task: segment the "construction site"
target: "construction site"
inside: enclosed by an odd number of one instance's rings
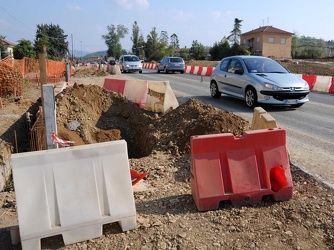
[[[252,134],[252,124],[231,112],[218,109],[199,100],[192,98],[167,112],[153,112],[140,107],[120,93],[113,92],[94,84],[102,79],[126,80],[126,76],[111,74],[107,71],[89,67],[82,67],[71,72],[71,84],[64,84],[64,64],[61,72],[51,74],[55,80],[47,80],[55,86],[55,115],[58,137],[68,143],[50,151],[67,153],[66,149],[77,149],[91,145],[93,150],[107,143],[125,142],[127,161],[122,163],[140,173],[145,173],[145,177],[135,185],[128,187],[127,183],[121,183],[117,194],[130,202],[130,206],[117,208],[118,214],[133,208],[129,213],[135,217],[135,225],[127,231],[127,222],[121,222],[117,219],[111,222],[98,224],[103,232],[101,236],[69,244],[72,240],[61,229],[41,237],[38,233],[27,236],[41,240],[41,249],[316,249],[334,249],[334,232],[333,216],[334,208],[333,191],[289,162],[287,157],[281,162],[289,172],[291,197],[282,200],[276,199],[271,195],[264,195],[261,200],[253,203],[244,198],[242,205],[236,205],[232,202],[220,202],[218,209],[201,209],[192,191],[194,187],[192,167],[193,158],[191,136],[229,134],[236,139],[246,133]],[[35,154],[43,160],[43,151],[47,149],[45,128],[41,113],[42,99],[38,79],[34,81],[31,73],[29,78],[16,68],[5,63],[0,63],[0,87],[1,91],[0,122],[0,168],[2,166],[2,175],[9,175],[0,192],[0,249],[22,249],[20,239],[14,235],[20,225],[18,218],[18,210],[25,210],[17,205],[13,176],[8,174],[12,155]],[[64,203],[58,204],[59,210],[72,208],[77,200],[69,195],[72,199],[59,199]],[[42,212],[45,202],[31,204],[37,210]],[[113,172],[111,182],[124,177]],[[87,161],[79,159],[77,164],[86,167]],[[90,206],[87,204],[82,206],[82,211]],[[56,227],[61,228],[63,223],[58,223]],[[87,187],[79,181],[77,185]],[[20,185],[20,189],[29,187]],[[78,211],[72,211],[75,217]],[[84,177],[84,173],[77,174]],[[71,166],[76,164],[73,160]]]

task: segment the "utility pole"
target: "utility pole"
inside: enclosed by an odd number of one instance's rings
[[[74,57],[73,52],[73,34],[71,34],[72,47],[72,63],[74,58],[73,57]]]
[[[81,45],[81,49],[80,62],[82,62],[82,41],[80,41]]]

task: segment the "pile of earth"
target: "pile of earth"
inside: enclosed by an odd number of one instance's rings
[[[97,68],[95,67],[79,67],[74,70],[72,75],[71,76],[71,77],[80,78],[94,76],[108,76],[109,74],[106,70]]]
[[[57,126],[59,137],[67,140],[74,141],[76,145],[95,143],[114,140],[125,139],[128,144],[128,148],[130,158],[137,158],[149,155],[153,151],[166,151],[175,155],[190,153],[190,136],[195,135],[225,133],[229,132],[235,135],[242,134],[244,130],[249,130],[249,123],[240,117],[235,115],[231,112],[222,110],[215,108],[211,105],[207,105],[196,99],[190,99],[175,109],[165,114],[161,114],[150,112],[140,108],[120,94],[108,91],[96,85],[83,85],[73,84],[75,86],[66,88],[63,92],[56,97],[57,109]],[[77,126],[73,128],[73,124],[77,124]]]

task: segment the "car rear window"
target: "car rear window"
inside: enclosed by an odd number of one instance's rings
[[[140,61],[140,59],[136,56],[126,56],[128,57],[124,57],[124,61]]]
[[[182,62],[182,58],[170,58],[170,62]]]

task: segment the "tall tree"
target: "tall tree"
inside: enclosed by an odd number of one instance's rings
[[[13,54],[15,59],[22,59],[26,57],[31,58],[35,58],[36,56],[35,49],[31,41],[29,40],[22,39],[20,40],[19,40],[17,45],[15,46],[13,50]]]
[[[231,31],[229,36],[226,38],[229,39],[232,43],[233,44],[240,44],[241,25],[241,22],[244,21],[237,18],[235,18],[234,23],[234,27],[232,31]]]
[[[192,58],[196,60],[203,59],[205,59],[206,53],[205,47],[200,43],[196,40],[195,39],[192,43],[192,47],[191,47],[189,52],[191,57]]]
[[[225,57],[231,55],[230,50],[231,50],[230,45],[228,42],[226,37],[225,37],[219,42],[215,42],[213,46],[209,51],[209,52],[211,56],[211,60],[220,60]]]
[[[65,58],[65,57],[68,52],[68,43],[66,40],[69,35],[65,35],[63,29],[59,25],[49,24],[51,25],[45,24],[38,24],[35,39],[34,44],[36,55],[43,52],[43,46],[45,45],[47,49],[47,54],[49,59],[57,60],[61,60]]]
[[[179,48],[179,43],[178,36],[174,33],[170,38],[171,42],[170,42],[172,46],[176,49],[177,48]]]
[[[117,27],[116,27],[112,24],[107,26],[108,32],[107,34],[103,35],[102,36],[108,48],[107,52],[108,56],[112,56],[116,58],[118,58],[123,54],[123,50],[119,39],[124,38],[125,34],[128,34],[128,29],[123,25],[117,25]]]
[[[138,25],[136,21],[135,21],[133,25],[132,31],[132,35],[131,39],[133,43],[132,48],[132,53],[133,53],[138,56],[140,52],[139,37],[140,35],[139,34],[140,30]]]
[[[162,58],[161,49],[160,51],[161,47],[159,40],[158,34],[156,30],[156,27],[153,27],[151,31],[147,37],[147,39],[145,51],[146,56],[149,61],[158,61]]]

